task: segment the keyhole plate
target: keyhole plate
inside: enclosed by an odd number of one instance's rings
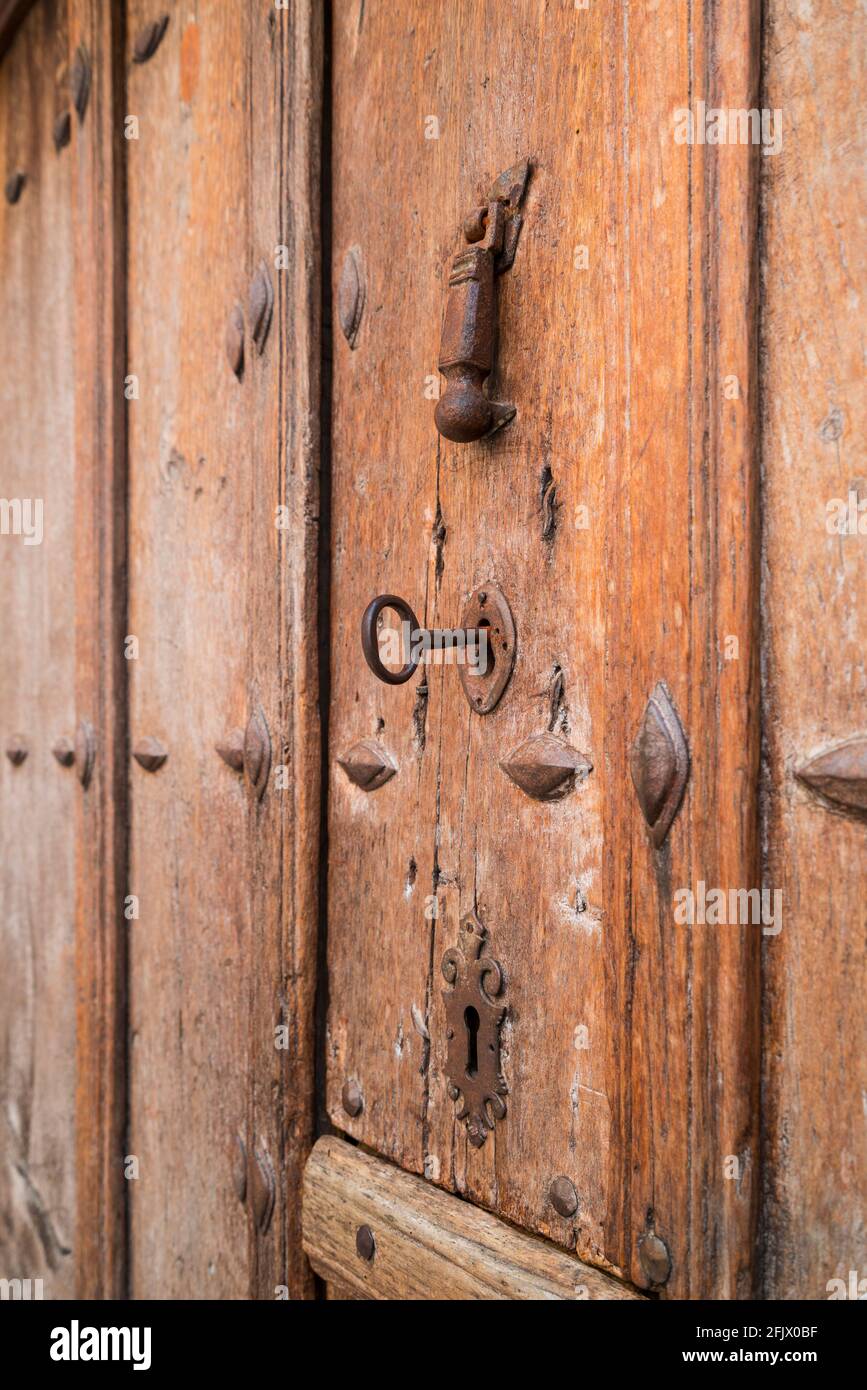
[[[473,674],[473,665],[467,661],[459,666],[460,680],[469,705],[478,715],[487,715],[497,706],[511,678],[516,654],[516,634],[512,614],[507,601],[501,590],[491,581],[479,586],[470,596],[463,609],[460,624],[464,630],[485,629],[488,635],[488,665],[484,675]]]
[[[465,1123],[468,1140],[475,1148],[483,1145],[489,1132],[506,1116],[506,1084],[501,1071],[500,1050],[500,1028],[507,1009],[499,998],[505,984],[501,965],[485,951],[487,932],[475,912],[471,911],[461,921],[457,945],[446,950],[441,963],[442,973],[449,987],[442,992],[447,1019],[445,1072],[448,1079],[448,1095],[457,1105],[455,1120]]]

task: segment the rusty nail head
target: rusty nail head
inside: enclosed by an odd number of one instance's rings
[[[4,191],[5,197],[8,204],[13,205],[17,203],[26,182],[26,176],[22,171],[17,171],[10,175],[5,184]]]
[[[88,52],[81,44],[77,49],[70,73],[70,87],[74,106],[80,121],[83,120],[88,101],[90,88],[90,64]]]
[[[77,766],[77,773],[82,786],[86,790],[90,782],[96,754],[96,743],[95,732],[92,725],[87,720],[81,720],[77,728],[75,737],[74,760]]]
[[[230,311],[227,322],[225,340],[226,355],[230,368],[235,376],[240,380],[243,374],[244,360],[244,318],[242,306],[236,303]]]
[[[369,1225],[360,1225],[356,1233],[356,1250],[359,1257],[368,1262],[372,1261],[376,1248],[375,1237]]]
[[[244,735],[243,760],[249,787],[255,799],[261,800],[267,785],[271,763],[271,742],[267,724],[261,707],[256,707],[250,717]]]
[[[28,748],[26,743],[20,735],[14,735],[8,739],[6,746],[6,755],[10,762],[14,766],[19,766],[26,758],[28,754]]]
[[[161,42],[169,22],[169,14],[163,14],[160,18],[145,25],[138,34],[133,45],[133,62],[137,64],[146,63],[155,53]]]
[[[357,1081],[349,1079],[344,1085],[342,1091],[342,1103],[344,1111],[351,1117],[357,1117],[363,1109],[363,1096]]]
[[[573,1183],[566,1176],[559,1176],[552,1181],[549,1191],[549,1197],[552,1205],[559,1215],[566,1218],[573,1216],[578,1209],[578,1197]]]
[[[155,772],[163,765],[168,755],[168,750],[155,738],[151,736],[145,736],[137,741],[132,750],[133,756],[142,768],[149,772]]]
[[[244,731],[239,728],[235,728],[220,742],[215,745],[215,749],[226,764],[235,772],[242,773],[244,769]]]
[[[650,1283],[654,1285],[664,1285],[670,1276],[672,1265],[670,1251],[665,1241],[654,1232],[650,1232],[639,1240],[639,1254],[642,1267]]]
[[[276,1185],[274,1170],[269,1153],[263,1144],[259,1143],[254,1149],[248,1169],[248,1186],[250,1191],[254,1220],[261,1234],[265,1235],[270,1225],[275,1203]]]
[[[68,767],[74,763],[75,759],[75,751],[74,746],[71,740],[64,736],[60,736],[53,744],[51,750],[54,757],[61,766]]]
[[[71,135],[71,114],[68,108],[61,111],[55,119],[52,135],[55,148],[58,153],[70,143]]]

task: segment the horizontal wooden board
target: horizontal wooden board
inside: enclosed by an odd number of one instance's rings
[[[318,1140],[305,1169],[303,1196],[303,1245],[317,1274],[336,1285],[335,1296],[382,1300],[635,1300],[643,1296],[539,1238],[518,1231],[497,1218],[331,1135]],[[373,1231],[374,1258],[364,1260],[356,1249],[356,1235],[362,1225]]]

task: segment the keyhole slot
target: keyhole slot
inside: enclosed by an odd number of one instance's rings
[[[477,664],[472,670],[473,675],[480,678],[492,676],[495,662],[495,652],[490,620],[483,618],[478,621],[477,632]],[[485,645],[485,652],[482,656],[482,640]]]
[[[478,1032],[480,1024],[480,1017],[476,1008],[471,1005],[466,1007],[464,1014],[464,1020],[467,1032],[467,1056],[466,1075],[470,1079],[476,1076],[478,1069]]]

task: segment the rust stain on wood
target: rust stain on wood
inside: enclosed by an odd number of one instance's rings
[[[181,40],[180,57],[180,90],[182,102],[191,103],[198,89],[200,61],[200,36],[198,23],[190,21],[184,29]]]

